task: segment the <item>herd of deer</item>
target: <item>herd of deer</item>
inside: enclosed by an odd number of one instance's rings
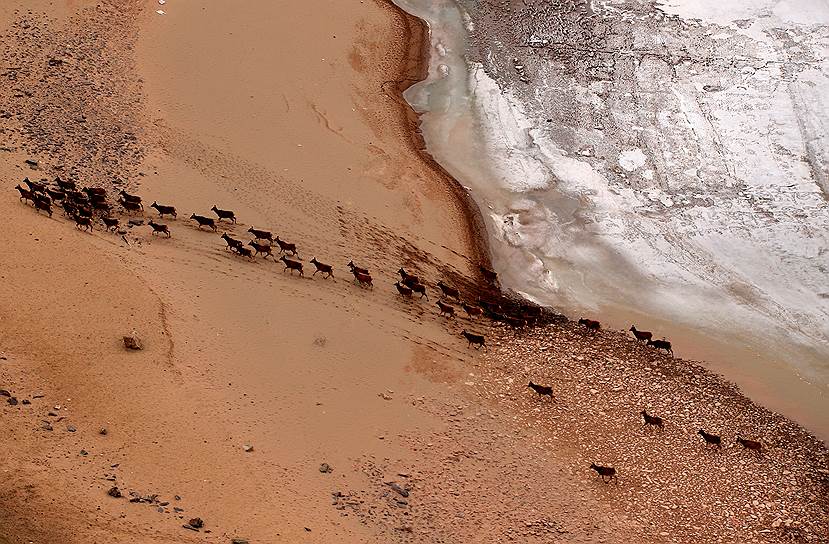
[[[114,206],[108,202],[105,188],[85,187],[78,191],[75,182],[56,177],[53,185],[26,179],[15,187],[20,195],[20,200],[30,202],[36,210],[52,215],[52,208],[59,201],[65,215],[73,219],[78,229],[90,231],[94,229],[96,215],[106,231],[118,231],[121,221],[112,215]],[[441,316],[454,319],[456,308],[451,302],[458,303],[471,320],[483,315],[516,327],[524,326],[542,314],[539,306],[522,306],[519,316],[504,314],[499,304],[479,299],[476,304],[462,300],[460,291],[441,280],[436,285],[442,296],[436,303]],[[247,244],[225,233],[220,236],[227,244],[226,249],[252,260],[261,255],[277,261],[273,253],[273,243],[279,247],[280,260],[284,266],[283,272],[290,271],[304,277],[303,265],[298,259],[297,245],[273,236],[271,232],[250,227],[247,232],[254,237]],[[402,267],[397,271],[401,279],[393,284],[402,298],[413,298],[416,293],[419,298],[429,300],[425,284],[418,276],[411,274]],[[221,209],[214,205],[211,209],[216,218],[193,214],[188,218],[196,222],[198,228],[218,232],[217,223],[224,220],[235,225],[237,221],[234,211]],[[121,190],[118,194],[117,204],[129,215],[144,212],[142,197]],[[666,340],[653,340],[651,332],[640,331],[633,326],[629,329],[637,340],[673,355],[671,343]],[[368,269],[356,265],[353,260],[346,264],[358,286],[369,289],[373,288],[373,279]],[[460,335],[468,341],[468,347],[487,350],[484,335],[469,332],[464,329]],[[618,480],[615,468],[592,463],[591,468],[606,482]],[[157,211],[159,220],[166,216],[177,220],[177,209],[173,206],[160,204],[155,201],[149,206]],[[314,257],[309,262],[315,266],[314,276],[320,272],[325,279],[334,277],[333,266],[319,261]],[[664,429],[662,419],[643,410],[641,414],[647,428]],[[171,236],[169,225],[151,219],[147,224],[151,227],[153,235]],[[552,387],[531,383],[527,386],[542,396],[554,399]],[[721,447],[721,438],[701,429],[699,433],[707,445]],[[743,447],[760,453],[763,449],[760,442],[742,439],[738,435],[737,440]],[[582,318],[578,321],[591,333],[596,333],[602,328],[600,322]],[[497,273],[481,266],[480,271],[485,280],[494,285],[498,279]]]

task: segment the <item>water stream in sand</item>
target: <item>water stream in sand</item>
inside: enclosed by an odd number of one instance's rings
[[[536,128],[544,119],[535,119],[477,63],[469,62],[466,55],[472,22],[453,0],[394,0],[401,8],[429,23],[432,45],[428,79],[406,91],[406,98],[421,115],[421,128],[430,153],[470,191],[487,221],[494,264],[501,276],[503,285],[576,316],[587,312],[614,327],[627,329],[633,321],[670,338],[678,355],[707,361],[710,367],[739,384],[752,398],[799,421],[824,439],[829,436],[829,348],[826,343],[825,300],[802,312],[814,326],[783,327],[774,313],[751,302],[756,288],[740,277],[725,286],[705,281],[704,262],[691,255],[679,267],[675,261],[657,262],[660,253],[646,253],[648,263],[636,259],[637,246],[614,212],[599,214],[596,209],[627,211],[626,194],[619,195],[583,158],[563,150]],[[725,236],[718,240],[722,256],[760,270],[775,266],[774,260],[745,248],[745,256]],[[632,149],[619,158],[621,168],[639,169],[644,159],[640,150]],[[825,262],[824,235],[819,235],[804,252]],[[783,302],[802,310],[809,298],[790,297]],[[770,275],[756,274],[757,281],[777,281]],[[643,231],[651,227],[646,221],[640,221]],[[574,185],[588,190],[567,190]]]

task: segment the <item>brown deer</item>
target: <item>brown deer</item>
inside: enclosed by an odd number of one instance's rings
[[[394,284],[401,296],[408,298],[411,298],[413,293],[412,289],[407,286],[400,284],[400,282],[397,282]]]
[[[226,219],[230,220],[231,222],[235,224],[236,220],[234,212],[230,210],[226,210],[218,209],[215,204],[211,209],[217,216],[219,220]]]
[[[707,447],[712,445],[718,448],[721,448],[721,437],[717,435],[707,433],[707,432],[702,429],[701,428],[698,432],[703,438]]]
[[[591,463],[590,468],[596,471],[599,476],[601,477],[603,482],[608,483],[614,480],[618,483],[618,478],[616,473],[616,469],[612,467],[607,467],[594,464],[596,463]]]
[[[368,274],[364,274],[360,272],[354,272],[355,280],[360,287],[369,287],[373,288],[373,282],[372,277]]]
[[[552,387],[548,386],[544,386],[533,383],[531,380],[527,386],[538,394],[540,398],[544,396],[549,396],[550,400],[554,400]]]
[[[156,209],[159,214],[160,219],[165,215],[169,215],[173,217],[173,218],[177,218],[177,212],[175,206],[160,205],[155,200],[150,207]]]
[[[482,335],[471,333],[464,329],[461,334],[465,338],[468,340],[468,347],[476,345],[479,346],[474,349],[483,348],[488,351],[488,349],[485,344],[485,337]]]
[[[304,277],[303,268],[302,263],[288,259],[284,254],[280,259],[285,265],[283,272],[289,270],[292,276],[294,270],[299,271],[299,275]]]
[[[160,234],[165,234],[167,238],[170,238],[171,236],[168,225],[154,222],[151,219],[148,224],[153,229],[152,233],[153,235]]]
[[[446,284],[442,280],[437,283],[437,287],[442,291],[444,295],[448,297],[455,298],[456,300],[460,300],[460,294],[459,290]]]
[[[252,227],[250,227],[247,232],[253,234],[257,239],[270,241],[272,244],[274,241],[273,236],[271,232],[263,230],[259,230]]]
[[[480,307],[467,304],[468,303],[462,303],[461,305],[464,310],[471,319],[474,316],[478,316],[483,314],[483,310]]]
[[[320,262],[314,257],[310,262],[314,265],[316,269],[312,276],[319,272],[323,272],[325,278],[333,277],[333,269],[332,265],[326,264]]]
[[[200,230],[202,226],[206,226],[216,232],[217,230],[214,219],[202,216],[195,214],[190,215],[190,219],[194,220],[198,223],[198,227]]]
[[[252,240],[247,244],[255,249],[255,253],[254,257],[260,254],[264,254],[264,258],[270,257],[275,260],[275,258],[272,253],[272,247],[266,243],[262,243]]]
[[[584,318],[580,318],[578,323],[586,327],[588,331],[590,331],[594,333],[600,331],[601,325],[599,321],[592,320]]]
[[[438,300],[436,305],[439,307],[441,316],[445,315],[450,318],[454,316],[455,312],[455,308],[448,304],[443,303],[442,301]]]
[[[641,413],[644,420],[644,425],[648,428],[653,428],[657,429],[661,431],[664,430],[663,421],[660,417],[649,415],[644,409]]]
[[[290,253],[294,256],[297,256],[296,244],[283,241],[277,235],[276,241],[280,248],[280,253]]]
[[[637,330],[633,324],[629,330],[633,333],[637,341],[642,341],[649,342],[652,338],[652,333],[647,331],[641,331]]]

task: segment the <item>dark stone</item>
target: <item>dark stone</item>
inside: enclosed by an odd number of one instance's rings
[[[25,399],[20,402],[24,405],[30,405],[31,403],[32,402],[28,399]]]
[[[4,389],[0,389],[0,396],[10,397],[11,396],[10,392]]]
[[[388,485],[395,491],[399,494],[404,497],[408,497],[409,495],[409,491],[405,489],[398,484],[394,482],[387,482],[387,486]]]
[[[123,497],[121,492],[117,486],[112,486],[114,487],[110,488],[107,494],[111,497],[115,498],[119,498]]]
[[[76,427],[72,425],[68,425],[67,427],[67,431],[69,432],[73,432],[73,433],[77,431]]]
[[[203,527],[204,523],[202,519],[197,517],[190,520],[188,521],[189,525],[195,528],[199,529]]]
[[[7,401],[9,405],[10,405],[14,406],[18,404],[18,401],[16,397],[9,397]]]
[[[322,463],[319,468],[320,473],[329,473],[333,472],[333,468],[327,463]]]

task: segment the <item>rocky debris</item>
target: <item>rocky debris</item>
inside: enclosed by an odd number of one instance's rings
[[[403,497],[409,497],[409,491],[401,486],[395,482],[386,482],[386,484],[390,487],[396,492]]]
[[[110,497],[117,498],[121,498],[122,494],[120,490],[117,486],[114,486],[109,489],[107,493]]]
[[[137,335],[134,330],[130,335],[123,336],[123,342],[126,349],[131,350],[143,350],[143,344],[141,340]]]
[[[327,463],[323,462],[319,467],[319,471],[322,473],[329,473],[333,472],[333,468]]]

